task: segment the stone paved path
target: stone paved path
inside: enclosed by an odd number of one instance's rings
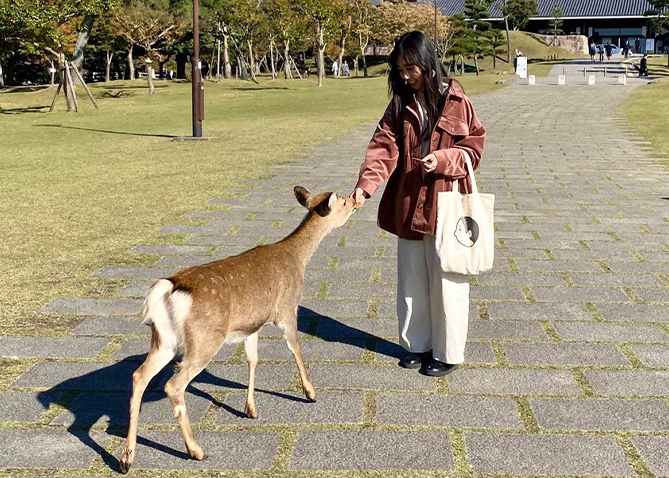
[[[210,458],[202,462],[187,461],[178,428],[158,383],[144,398],[137,463],[131,472],[138,476],[375,476],[406,477],[519,475],[669,476],[669,173],[654,163],[656,156],[643,141],[636,141],[619,107],[635,86],[602,88],[517,85],[473,100],[490,137],[480,172],[481,188],[496,194],[497,248],[495,270],[473,279],[471,324],[465,365],[452,376],[436,380],[399,367],[394,311],[396,243],[374,226],[379,194],[344,227],[325,240],[310,263],[300,317],[303,352],[318,394],[317,404],[304,403],[299,392],[296,369],[277,329],[266,330],[261,338],[257,383],[260,418],[255,422],[241,417],[246,376],[242,348],[226,346],[195,381],[187,398],[196,433]],[[0,337],[0,355],[34,358],[0,396],[0,468],[11,476],[114,476],[126,423],[131,374],[148,348],[147,328],[139,324],[140,299],[151,281],[183,266],[204,262],[283,237],[297,225],[304,213],[291,193],[297,183],[316,191],[335,189],[348,194],[374,125],[368,125],[333,146],[327,145],[257,181],[257,189],[237,191],[237,198],[215,199],[187,216],[207,220],[203,226],[168,225],[162,231],[172,246],[137,245],[132,254],[158,254],[160,258],[151,268],[102,268],[97,277],[129,281],[115,299],[56,297],[43,311],[81,315],[81,323],[68,338]]]

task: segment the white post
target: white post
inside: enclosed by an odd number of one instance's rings
[[[558,75],[558,85],[566,85],[566,77],[563,73],[563,75]]]
[[[588,85],[595,85],[595,75],[592,75],[592,74],[588,76]]]
[[[528,84],[531,85],[535,85],[536,83],[536,79],[535,75],[529,75],[528,80]]]
[[[622,74],[618,76],[618,84],[622,85],[626,85],[626,80],[627,76],[623,74]]]

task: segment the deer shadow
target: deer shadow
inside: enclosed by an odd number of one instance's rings
[[[73,377],[37,394],[38,401],[46,410],[53,404],[67,411],[55,417],[51,423],[55,425],[66,425],[68,432],[97,453],[111,470],[120,472],[119,460],[93,437],[92,429],[107,424],[106,434],[125,438],[129,421],[129,404],[132,387],[132,374],[146,358],[146,353],[127,357],[120,361],[77,377]],[[402,349],[399,345],[350,326],[306,308],[298,307],[298,330],[330,342],[337,342],[384,354],[393,358],[400,358]],[[206,401],[238,417],[246,417],[245,413],[217,400],[214,396],[196,385],[201,384],[245,391],[248,385],[215,376],[205,369],[188,386],[187,393]],[[169,364],[150,381],[142,400],[142,406],[164,400],[165,412],[171,416],[171,408],[163,391],[164,385],[172,375],[178,358]],[[169,447],[139,435],[138,443],[186,460],[190,458],[186,452]],[[256,392],[267,394],[299,403],[309,403],[307,399],[280,392],[256,388]]]

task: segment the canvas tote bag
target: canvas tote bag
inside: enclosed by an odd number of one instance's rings
[[[494,194],[479,193],[476,182],[470,157],[466,151],[461,150],[465,156],[467,169],[472,186],[472,194],[462,194],[458,191],[457,180],[453,182],[453,191],[438,192],[436,235],[436,248],[441,270],[447,272],[474,275],[492,268],[494,259]]]

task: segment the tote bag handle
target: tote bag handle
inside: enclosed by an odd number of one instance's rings
[[[465,158],[466,164],[472,187],[472,194],[478,194],[478,189],[474,173],[473,167],[471,163],[470,155],[463,149],[459,149],[463,154]],[[455,192],[459,192],[458,179],[453,179],[453,183],[452,190]]]

